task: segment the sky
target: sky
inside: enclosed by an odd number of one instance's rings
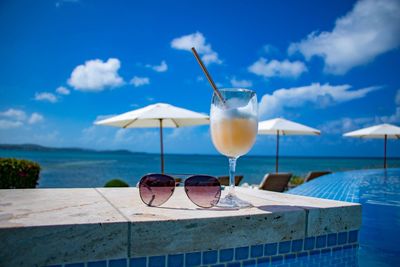
[[[93,125],[95,121],[106,116],[118,114],[160,102],[209,114],[212,90],[189,49],[195,45],[218,87],[248,87],[257,93],[260,120],[283,117],[321,130],[321,136],[285,136],[280,139],[280,154],[290,156],[381,156],[383,152],[383,140],[362,140],[342,137],[342,133],[381,123],[400,125],[400,0],[318,1],[254,1],[208,1],[96,1],[92,0],[22,1],[2,0],[0,4],[0,142],[13,144],[30,143],[56,147],[80,147],[96,149],[128,149],[132,151],[159,153],[159,129],[123,129]],[[218,154],[211,141],[208,126],[165,129],[164,139],[165,153]],[[275,136],[258,136],[250,155],[275,155]],[[389,140],[388,156],[400,157],[400,141]]]

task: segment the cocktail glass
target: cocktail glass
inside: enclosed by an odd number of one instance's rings
[[[220,153],[228,157],[229,161],[229,188],[225,197],[221,198],[217,206],[225,208],[234,208],[232,209],[251,207],[251,203],[238,198],[235,193],[235,183],[234,179],[237,159],[241,156],[246,154],[251,148],[255,142],[258,128],[258,107],[257,98],[255,92],[247,89],[231,88],[233,89],[220,89],[221,97],[214,93],[212,99],[210,115],[211,133],[213,144]]]

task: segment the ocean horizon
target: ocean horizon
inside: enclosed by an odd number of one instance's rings
[[[8,157],[31,160],[39,163],[42,168],[38,188],[74,188],[103,187],[108,180],[118,178],[128,182],[130,186],[134,186],[144,174],[160,172],[160,155],[155,153],[130,152],[125,150],[111,151],[100,151],[75,148],[74,149],[66,148],[59,149],[49,148],[51,150],[0,149],[0,157]],[[330,171],[335,172],[359,169],[373,169],[382,168],[384,159],[377,157],[350,157],[328,156],[279,156],[279,172],[290,172],[295,175],[304,177],[310,171]],[[205,174],[217,176],[228,175],[228,160],[223,155],[189,154],[165,154],[165,174]],[[269,172],[275,172],[275,156],[247,155],[238,159],[237,166],[237,174],[245,176],[242,183],[259,184],[265,174]],[[392,168],[400,168],[400,158],[388,158],[388,166]]]

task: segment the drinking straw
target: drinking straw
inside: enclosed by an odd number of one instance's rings
[[[221,102],[225,104],[225,100],[215,84],[211,76],[203,63],[196,50],[193,46],[191,49],[196,59],[203,71],[212,87],[214,91],[220,100]]]

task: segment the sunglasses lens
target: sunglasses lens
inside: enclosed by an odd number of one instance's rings
[[[139,190],[140,196],[143,202],[149,206],[159,206],[166,202],[170,198],[174,191],[175,187],[175,180],[171,177],[165,175],[155,174],[150,174],[152,175],[147,175],[143,177],[140,181],[139,186]]]
[[[208,176],[203,176],[199,175],[197,176],[193,176],[185,180],[185,190],[187,195],[192,202],[198,206],[205,208],[210,208],[214,206],[218,203],[221,195],[221,187],[219,182],[216,177]]]

